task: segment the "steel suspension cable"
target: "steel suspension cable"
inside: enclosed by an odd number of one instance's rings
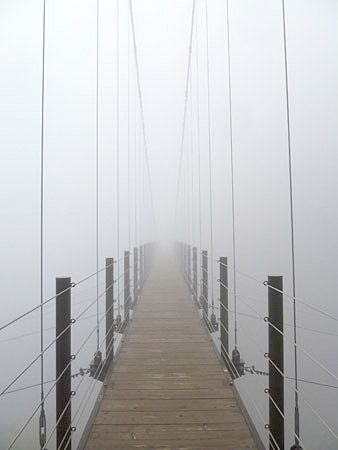
[[[128,139],[127,137],[128,155],[128,250],[130,253],[131,247],[131,191],[130,184],[131,178],[130,159],[130,32],[129,5],[128,3],[127,26],[127,83],[128,87],[127,91],[128,91],[127,99],[128,97],[127,106],[128,114],[127,121]]]
[[[40,448],[42,448],[45,442],[46,436],[46,418],[44,406],[44,356],[43,352],[44,344],[44,302],[43,298],[44,292],[44,158],[45,109],[45,74],[46,40],[46,0],[43,0],[42,36],[42,64],[41,97],[41,131],[40,154],[40,395],[41,401],[40,408],[39,431],[39,440]]]
[[[137,124],[137,109],[136,86],[136,72],[134,75],[134,165],[134,199],[135,201],[134,210],[135,218],[134,216],[135,228],[135,247],[138,247],[138,239],[137,210],[137,131],[138,133]]]
[[[136,36],[133,11],[132,0],[129,0],[129,8],[131,23],[134,48],[135,69],[136,67],[137,82],[139,101],[141,116],[141,122],[143,135],[144,149],[146,163],[146,167],[147,177],[149,187],[153,220],[154,224],[156,224],[156,218],[155,214],[153,196],[153,192],[150,171],[148,153],[148,147],[147,143],[145,123],[143,107],[143,101],[140,77],[137,49]]]
[[[208,126],[208,148],[209,170],[209,203],[210,225],[210,234],[211,256],[211,279],[212,301],[212,313],[214,313],[214,259],[213,254],[214,250],[213,229],[213,203],[212,180],[212,159],[211,136],[211,128],[210,105],[210,75],[209,52],[209,37],[208,4],[208,0],[205,0],[205,9],[206,31],[206,47],[207,69],[207,104]]]
[[[235,348],[237,348],[237,341],[238,343],[237,334],[237,283],[236,260],[236,241],[235,218],[235,193],[234,170],[234,162],[233,139],[233,125],[232,102],[232,89],[231,56],[230,29],[229,4],[229,0],[226,0],[226,10],[227,32],[227,52],[228,74],[228,84],[229,106],[229,120],[230,142],[230,152],[231,174],[231,193],[232,215],[232,236],[233,256],[234,270],[233,274],[234,292],[234,308],[235,312],[234,321],[234,326]]]
[[[292,289],[293,297],[296,298],[296,279],[295,256],[295,244],[294,221],[293,181],[292,155],[291,140],[290,111],[289,82],[287,46],[286,24],[285,5],[285,0],[282,0],[282,5],[283,39],[284,59],[285,81],[286,116],[287,134],[288,159],[289,181],[289,192],[290,214],[291,249],[292,282]],[[295,416],[294,420],[295,434],[300,437],[299,401],[298,403],[298,366],[297,343],[297,320],[296,301],[293,299],[294,336],[294,354],[295,388]],[[297,437],[295,440],[295,445],[299,447],[299,441]]]
[[[195,36],[196,44],[195,42],[196,50],[196,84],[197,116],[197,139],[198,161],[198,185],[199,221],[199,253],[201,252],[202,244],[202,221],[201,214],[202,216],[201,205],[201,162],[200,139],[200,105],[199,82],[199,51],[198,28],[198,3],[196,0],[195,28],[196,28]],[[202,264],[199,265],[202,267]]]
[[[116,157],[117,161],[116,166],[116,185],[117,207],[117,247],[118,261],[120,258],[120,115],[120,105],[119,88],[120,80],[119,65],[120,61],[119,44],[119,15],[120,11],[119,4],[119,0],[116,0],[116,47],[116,59],[117,63],[116,70],[116,75],[117,79],[116,84],[116,94],[117,100],[116,104],[117,112],[117,125],[116,140],[117,138],[116,147]],[[118,315],[120,315],[120,298],[118,298]],[[118,263],[118,273],[119,275],[120,267]],[[118,281],[118,292],[120,285]]]
[[[175,222],[177,216],[180,187],[181,182],[183,161],[184,145],[184,138],[186,125],[187,107],[188,96],[189,80],[189,76],[191,67],[192,44],[193,40],[194,24],[196,1],[197,0],[193,0],[192,4],[191,25],[190,29],[189,48],[188,55],[187,72],[186,79],[185,96],[183,117],[182,132],[181,142],[180,149],[180,154],[179,169],[177,185],[176,195],[175,218]]]
[[[96,304],[97,324],[97,329],[96,333],[97,337],[97,350],[99,343],[99,279],[99,0],[97,0],[96,5],[96,273],[96,290],[97,300]]]
[[[191,193],[192,199],[191,197],[192,209],[192,248],[195,244],[195,228],[194,224],[195,220],[194,196],[194,152],[193,131],[193,111],[192,90],[192,74],[191,76],[192,71],[190,71],[190,117],[191,139]]]
[[[186,193],[186,204],[187,226],[187,244],[189,245],[191,239],[190,238],[190,231],[191,229],[190,224],[191,220],[190,215],[190,196],[189,191],[190,193],[189,178],[189,128],[188,130],[189,124],[189,115],[187,115],[187,120],[185,134],[185,147],[186,151],[185,166],[185,171]]]

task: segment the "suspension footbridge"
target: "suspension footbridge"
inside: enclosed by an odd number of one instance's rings
[[[332,273],[337,256],[333,235],[322,251],[322,237],[329,222],[337,229],[331,204],[327,218],[316,212],[327,200],[327,191],[317,182],[313,205],[309,200],[314,177],[309,169],[304,198],[294,192],[303,187],[294,169],[298,162],[303,179],[311,151],[302,157],[297,154],[305,136],[297,137],[293,127],[301,115],[296,106],[295,70],[290,70],[290,45],[306,15],[297,18],[295,2],[283,0],[256,3],[227,0],[166,1],[167,11],[159,1],[90,0],[67,3],[38,0],[39,14],[30,11],[40,26],[32,28],[42,70],[31,78],[33,100],[21,121],[22,96],[30,92],[31,85],[17,86],[20,102],[15,110],[14,93],[5,112],[10,138],[4,140],[10,169],[2,172],[15,187],[9,192],[5,217],[4,262],[2,269],[3,302],[0,342],[3,359],[0,381],[0,450],[107,450],[111,449],[186,450],[334,450],[338,448],[336,339],[338,318]],[[162,34],[168,34],[169,48],[175,47],[176,31],[152,25],[158,34],[139,32],[147,27],[154,8],[165,17],[171,6],[175,2],[174,22],[181,30],[184,65],[176,90],[170,74],[181,53],[177,47],[170,65],[160,50],[154,58],[150,50]],[[39,65],[11,50],[4,71],[6,85]],[[26,24],[23,2],[14,11],[3,1],[10,25],[18,31]],[[243,54],[260,74],[250,88],[243,80]],[[266,117],[258,137],[252,133],[253,116],[263,116],[258,104],[268,97]],[[306,4],[306,13],[315,3],[329,22],[338,12],[328,0]],[[144,88],[164,75],[168,75],[156,105],[157,90],[145,99]],[[175,110],[168,117],[164,100],[179,94],[181,116],[177,124]],[[336,122],[333,133],[318,133],[321,151],[336,141]],[[261,90],[251,116],[248,97],[259,85]],[[154,187],[154,179],[167,176],[176,148],[175,172]],[[34,135],[30,146],[17,140],[28,128]],[[255,14],[264,9],[260,24],[266,26],[260,37]],[[303,257],[320,240],[321,261],[316,253]],[[304,237],[313,220],[316,228],[312,240]],[[272,71],[277,79],[262,88]],[[270,134],[266,151],[262,154],[261,143]],[[312,67],[300,81],[306,87]],[[141,58],[151,61],[152,76]],[[15,33],[7,28],[8,46]],[[28,43],[18,32],[20,48]],[[330,178],[328,158],[323,177]],[[168,245],[164,250],[159,222]],[[317,178],[319,171],[315,163],[310,167]],[[304,215],[304,204],[309,203],[310,215]],[[320,83],[314,78],[311,96]],[[248,38],[245,33],[249,25],[254,29]],[[312,46],[320,48],[322,36]],[[161,154],[166,137],[170,142]],[[275,37],[270,43],[266,31]]]

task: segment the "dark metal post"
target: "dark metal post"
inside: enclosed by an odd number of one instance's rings
[[[270,431],[274,439],[270,438],[270,450],[274,450],[277,445],[280,450],[284,450],[284,376],[283,378],[284,368],[283,317],[283,294],[269,287],[268,290],[268,303],[269,325],[268,335],[269,339],[269,368],[269,421]],[[283,276],[268,276],[268,285],[277,289],[283,291]]]
[[[227,257],[220,257],[220,321],[221,325],[220,330],[221,352],[222,357],[229,372],[233,379],[236,377],[231,366],[229,355],[229,326],[228,303],[228,262]]]
[[[140,246],[140,280],[139,289],[139,293],[141,293],[143,289],[144,279],[144,247],[142,246]]]
[[[128,323],[129,319],[130,307],[131,302],[130,295],[130,252],[125,250],[124,255],[124,322],[125,320],[124,329]]]
[[[114,258],[106,258],[106,360],[107,368],[113,359],[114,353],[114,327],[113,329],[114,321]]]
[[[191,267],[191,247],[189,244],[187,247],[187,279],[189,290],[192,291],[192,284]]]
[[[204,313],[205,318],[208,320],[208,253],[205,249],[205,251],[202,251],[202,290],[201,303]]]
[[[185,278],[185,263],[186,259],[185,254],[185,244],[183,243],[181,243],[181,272]]]
[[[56,419],[57,423],[56,434],[57,448],[60,450],[71,450],[71,382],[71,332],[70,328],[71,318],[71,295],[70,290],[71,282],[71,278],[56,278],[56,338],[56,380],[58,380],[56,384]]]
[[[146,281],[148,276],[149,262],[149,246],[147,242],[144,246],[144,282]]]
[[[138,249],[136,246],[134,249],[134,278],[133,297],[134,297],[133,300],[134,304],[137,302],[138,298],[138,290],[139,286],[138,275]]]
[[[195,247],[193,247],[193,294],[195,302],[198,304],[198,297],[197,278],[197,248]]]

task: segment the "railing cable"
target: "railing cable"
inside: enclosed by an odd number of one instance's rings
[[[303,394],[297,389],[297,393],[308,406],[321,422],[335,439],[338,440],[338,436],[327,423],[317,411],[307,400]],[[251,334],[250,339],[252,344],[254,342],[256,351],[260,351],[262,353],[257,353],[264,355],[270,363],[271,363],[284,379],[294,380],[294,378],[288,377],[281,370],[274,362],[270,357],[269,353],[265,352],[257,342]],[[221,303],[220,306],[228,312],[233,312],[225,306],[225,305]],[[220,322],[222,329],[229,335],[228,330],[224,326],[222,322]],[[270,322],[267,323],[270,325]],[[334,387],[338,388],[338,386]],[[275,328],[275,326],[272,327]],[[244,332],[244,326],[243,329]]]
[[[257,278],[240,270],[236,269],[228,264],[223,263],[219,261],[218,262],[222,265],[229,268],[234,271],[235,269],[237,274],[238,273],[253,281],[257,282],[258,284],[263,285],[278,292],[282,294],[288,298],[295,301],[312,310],[338,322],[338,317],[333,314],[315,306],[300,299],[294,296],[289,294],[286,292],[268,284],[267,280],[263,281]]]

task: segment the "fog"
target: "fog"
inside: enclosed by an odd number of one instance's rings
[[[43,299],[55,294],[55,276],[71,276],[75,282],[97,271],[97,218],[99,268],[104,267],[106,257],[122,258],[124,252],[150,241],[170,242],[176,239],[209,252],[210,290],[219,316],[218,257],[229,257],[229,303],[233,311],[233,250],[226,0],[208,0],[210,141],[209,148],[206,20],[204,0],[197,0],[183,145],[182,136],[192,8],[192,0],[141,0],[132,2],[145,129],[143,134],[128,2],[120,0],[118,17],[116,0],[100,0],[99,16],[98,187],[96,161],[96,0],[46,0],[46,25],[43,236]],[[235,221],[239,350],[247,365],[266,372],[267,324],[248,315],[267,316],[267,287],[242,274],[264,281],[268,275],[284,275],[284,291],[292,295],[289,183],[282,12],[280,0],[229,0],[233,123]],[[297,298],[338,317],[338,305],[334,282],[338,263],[337,229],[338,117],[338,3],[334,0],[285,0],[289,75]],[[42,40],[43,0],[0,0],[0,13],[1,285],[1,319],[4,323],[40,303],[40,207]],[[299,350],[299,378],[338,386],[337,322],[298,303],[298,345],[335,375],[331,376]],[[337,435],[336,389],[300,382],[300,434],[306,449],[336,450],[337,440],[303,399],[311,404]],[[39,317],[38,311],[0,332],[2,366],[0,391],[40,352]],[[40,401],[39,387],[0,396],[0,446],[5,449]],[[268,436],[247,392],[268,421],[267,377],[247,374],[236,383],[265,444]],[[294,377],[292,299],[284,296],[285,344],[285,374]],[[72,316],[79,314],[96,297],[96,277],[72,289]],[[286,449],[293,443],[294,381],[285,380]],[[96,323],[95,307],[90,308],[85,319],[72,327],[72,348],[77,349]],[[13,448],[38,448],[38,414]],[[96,349],[95,332],[72,366],[73,373],[88,365]],[[55,339],[53,301],[45,307],[45,345]],[[38,361],[11,389],[40,383]],[[48,437],[55,425],[55,398],[52,393],[46,402]],[[45,354],[45,380],[55,379],[54,346]],[[85,424],[99,387],[98,382],[78,429]],[[104,271],[99,276],[99,293],[105,290]],[[230,349],[233,345],[233,314],[230,314]],[[74,412],[78,406],[82,393],[74,398]],[[91,383],[86,378],[81,387],[83,393]],[[74,449],[82,433],[74,433]],[[100,302],[100,313],[104,313],[104,301]],[[47,448],[55,448],[54,437]],[[121,264],[116,276],[123,274]]]

